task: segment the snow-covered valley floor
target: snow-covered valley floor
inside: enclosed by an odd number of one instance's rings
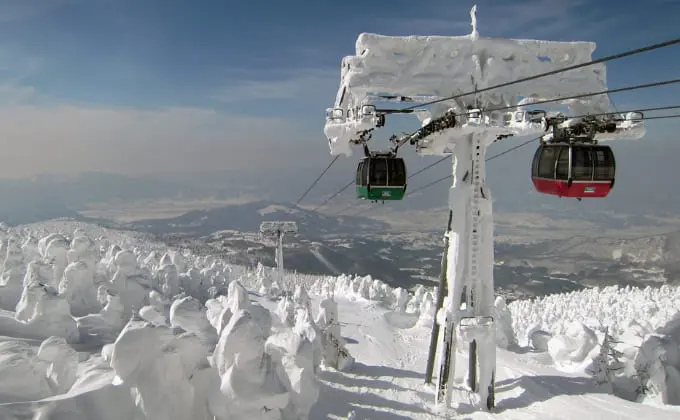
[[[288,274],[283,285],[274,284],[269,270],[231,266],[213,258],[177,252],[126,234],[68,222],[59,222],[3,231],[0,264],[0,420],[99,420],[338,419],[424,419],[447,418],[559,419],[680,418],[678,387],[680,288],[636,289],[607,288],[508,304],[498,299],[496,407],[491,413],[475,410],[465,394],[456,395],[454,408],[445,413],[434,409],[433,387],[423,384],[431,325],[433,291],[422,288],[410,294],[367,277],[322,277]],[[603,348],[604,329],[615,336],[622,365],[608,377],[620,396],[642,384],[647,392],[625,400],[586,372]],[[464,354],[457,354],[456,366],[468,366]],[[292,292],[285,297],[272,297],[282,289]]]

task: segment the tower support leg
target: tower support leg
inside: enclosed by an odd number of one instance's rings
[[[444,333],[442,337],[442,350],[439,360],[440,367],[435,400],[437,405],[451,406],[455,373],[455,359],[457,351],[468,353],[469,359],[467,376],[468,392],[477,394],[481,407],[492,408],[494,403],[489,404],[489,395],[493,395],[493,382],[495,375],[495,326],[491,317],[494,301],[493,288],[493,229],[491,197],[484,181],[485,175],[484,157],[486,149],[485,142],[478,134],[471,134],[456,143],[453,162],[453,183],[449,191],[449,208],[455,211],[449,241],[447,276],[448,291],[447,304],[440,319],[445,318]]]

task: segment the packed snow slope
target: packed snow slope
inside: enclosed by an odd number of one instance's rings
[[[232,266],[218,258],[174,250],[132,234],[68,222],[53,222],[0,231],[0,419],[210,420],[233,419],[363,419],[506,418],[510,419],[639,418],[671,419],[680,417],[680,374],[680,289],[668,287],[645,290],[608,288],[507,304],[499,297],[496,301],[498,360],[496,407],[491,413],[476,411],[460,380],[455,407],[446,414],[433,408],[433,390],[423,383],[435,291],[420,287],[413,291],[394,289],[369,277],[324,277],[287,274],[279,285],[269,269]],[[457,363],[466,366],[465,355],[459,353]]]

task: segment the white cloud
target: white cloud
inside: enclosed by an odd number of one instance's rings
[[[235,103],[250,100],[299,100],[312,95],[326,95],[329,101],[332,101],[340,81],[340,59],[339,57],[337,69],[297,69],[277,72],[273,71],[267,76],[272,79],[250,79],[246,78],[239,80],[228,86],[219,90],[212,98],[224,103]]]
[[[2,132],[0,139],[0,177],[23,177],[43,172],[62,171],[74,172],[94,170],[122,173],[146,173],[171,171],[186,171],[252,167],[252,165],[272,166],[289,164],[285,160],[304,165],[308,158],[299,154],[318,154],[323,146],[323,138],[315,149],[313,141],[304,140],[315,136],[314,129],[304,129],[304,125],[278,118],[266,118],[225,114],[213,110],[192,108],[169,108],[154,110],[123,108],[89,108],[73,106],[38,107],[30,106],[0,107],[0,125]]]
[[[13,105],[24,104],[34,100],[39,96],[37,91],[34,87],[30,86],[11,83],[2,83],[0,86],[0,105]]]
[[[43,14],[70,4],[75,3],[82,0],[0,0],[0,22],[5,22],[22,20],[38,16]]]

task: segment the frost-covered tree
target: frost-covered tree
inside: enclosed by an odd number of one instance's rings
[[[346,370],[354,363],[354,359],[345,346],[345,341],[341,334],[338,319],[337,303],[330,298],[326,298],[319,303],[319,314],[315,322],[321,333],[321,342],[323,349],[323,359],[325,365],[338,370]]]
[[[169,319],[173,328],[180,328],[188,332],[194,333],[198,337],[207,341],[217,343],[217,335],[214,328],[209,321],[204,307],[198,300],[189,296],[178,299],[174,299],[169,312]]]
[[[394,310],[401,312],[405,311],[409,300],[409,294],[407,290],[400,287],[397,288],[392,291],[393,298],[393,302]]]
[[[290,400],[288,406],[282,411],[285,419],[307,419],[312,406],[316,403],[319,395],[319,384],[315,374],[316,370],[315,361],[315,346],[304,334],[296,331],[287,330],[281,333],[269,337],[265,345],[266,351],[279,366],[279,376],[290,394]]]
[[[2,273],[0,273],[0,308],[8,310],[13,310],[20,299],[23,287],[23,281],[26,271],[23,253],[19,245],[18,238],[10,236],[7,240],[7,244]]]
[[[613,338],[609,333],[609,327],[605,328],[604,337],[598,355],[594,358],[592,363],[586,370],[594,379],[598,386],[602,387],[609,392],[613,392],[613,380],[616,372],[622,369],[623,365],[620,359],[622,353],[616,350],[612,345],[616,343]]]
[[[49,364],[46,373],[48,383],[55,394],[59,394],[67,392],[75,382],[79,359],[78,354],[62,337],[51,336],[41,343],[37,356],[43,361]]]
[[[220,420],[230,418],[258,418],[275,420],[281,418],[281,411],[290,403],[290,395],[279,375],[279,369],[276,362],[265,351],[265,343],[268,337],[265,325],[261,325],[259,320],[250,313],[251,308],[238,310],[230,317],[229,322],[223,329],[212,357],[212,365],[216,367],[220,378],[219,390],[228,404],[224,405],[222,411],[215,414]]]
[[[100,304],[97,299],[97,289],[94,283],[94,276],[93,271],[87,263],[81,260],[77,260],[70,263],[66,268],[58,287],[59,293],[68,300],[73,316],[84,316],[93,313],[97,313],[100,308]]]
[[[288,296],[283,296],[279,301],[275,312],[283,324],[289,326],[293,326],[295,323],[295,306],[293,300]]]

